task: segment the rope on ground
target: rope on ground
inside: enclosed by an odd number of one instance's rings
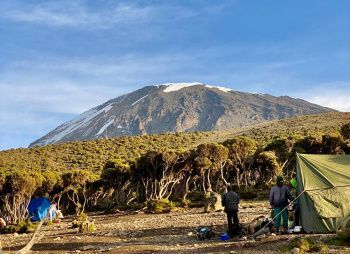
[[[38,238],[37,237],[39,233],[39,229],[40,229],[44,222],[45,221],[41,221],[38,225],[36,229],[33,234],[33,235],[31,239],[27,244],[27,245],[15,253],[18,254],[24,254],[29,253],[29,252],[33,246],[36,242],[37,241],[41,240]]]

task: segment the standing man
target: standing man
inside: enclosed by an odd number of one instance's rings
[[[289,201],[291,201],[292,197],[288,187],[283,185],[283,181],[284,181],[282,176],[278,176],[277,179],[277,185],[273,187],[272,188],[270,192],[269,199],[272,210],[273,208],[274,220],[274,226],[276,230],[277,234],[280,230],[281,218],[282,216],[283,225],[283,229],[286,230],[288,229],[288,211],[289,210],[285,209],[288,205]]]
[[[238,233],[239,229],[238,208],[239,201],[239,197],[237,193],[232,190],[234,189],[232,185],[231,185],[227,188],[228,192],[223,195],[222,200],[222,204],[225,208],[224,210],[227,215],[228,227],[228,233],[231,238],[236,234]]]

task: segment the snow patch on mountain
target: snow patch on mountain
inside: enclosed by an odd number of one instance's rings
[[[253,92],[252,94],[263,96],[266,96],[268,94],[257,92]]]
[[[232,89],[224,87],[219,86],[215,86],[205,85],[205,87],[211,88],[218,89],[224,92],[228,92],[232,91]]]
[[[59,141],[72,132],[78,128],[86,126],[86,124],[90,122],[93,118],[99,115],[99,114],[108,112],[109,110],[113,108],[112,104],[108,104],[108,105],[99,110],[93,109],[87,111],[73,120],[69,121],[58,128],[56,134],[47,139],[43,140],[42,144],[48,144],[53,143]]]
[[[184,88],[197,85],[201,85],[206,87],[208,88],[212,88],[220,90],[224,92],[228,92],[233,90],[232,89],[224,87],[219,86],[215,86],[205,85],[202,83],[197,82],[194,82],[190,83],[166,83],[161,85],[166,86],[168,86],[162,91],[167,93],[170,92],[177,91]]]
[[[134,106],[135,105],[143,99],[147,97],[149,95],[146,95],[137,100],[133,103],[130,105]]]
[[[201,83],[197,82],[194,82],[190,83],[169,83],[161,84],[168,87],[164,89],[163,92],[167,93],[170,92],[177,91],[183,88],[197,85],[204,85]]]
[[[95,136],[97,136],[103,133],[109,126],[113,124],[114,120],[114,118],[111,119],[100,129],[98,133],[97,132]]]

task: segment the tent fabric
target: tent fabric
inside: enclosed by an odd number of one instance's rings
[[[300,212],[300,224],[307,233],[326,233],[335,232],[339,223],[345,218],[350,216],[350,155],[325,155],[303,154],[297,154],[297,194],[304,192],[298,199]]]
[[[47,198],[33,198],[35,199],[31,199],[31,200],[28,207],[29,217],[30,217],[32,221],[41,221],[45,219],[47,215],[48,211],[49,208],[51,204]]]

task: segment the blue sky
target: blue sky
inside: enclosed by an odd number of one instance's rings
[[[292,0],[288,1],[250,0],[137,1],[71,0],[51,1],[1,0],[0,8],[0,150],[25,146],[64,122],[71,119],[84,111],[105,101],[146,85],[170,82],[198,82],[227,87],[241,91],[269,93],[275,95],[288,95],[301,98],[343,111],[350,111],[350,0]]]

